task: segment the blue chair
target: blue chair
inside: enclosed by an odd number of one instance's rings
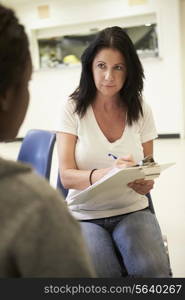
[[[52,157],[54,146],[56,139],[56,135],[55,133],[50,131],[37,129],[33,129],[28,131],[22,143],[18,156],[17,160],[20,161],[31,164],[32,167],[34,168],[36,172],[44,177],[49,180],[50,176],[51,169]]]
[[[62,195],[66,198],[68,193],[68,189],[65,189],[62,183],[61,182],[60,175],[58,171],[57,184],[57,188],[61,191]]]

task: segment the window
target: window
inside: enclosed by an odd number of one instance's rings
[[[127,28],[125,29],[127,33],[131,39],[134,44],[138,54],[141,57],[153,57],[158,56],[158,41],[157,37],[156,24],[145,24],[145,25],[134,27]]]
[[[81,55],[90,42],[95,37],[95,33],[89,33],[91,34],[68,35],[46,39],[42,39],[38,40],[39,47],[40,63],[40,68],[52,68],[61,67],[65,65],[71,65],[79,63]],[[156,24],[147,24],[140,26],[130,27],[124,28],[130,37],[134,44],[139,56],[142,57],[154,57],[158,56],[158,42],[157,35]]]

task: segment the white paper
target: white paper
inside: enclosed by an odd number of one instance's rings
[[[106,199],[118,195],[124,195],[124,191],[128,190],[128,183],[138,179],[144,179],[149,180],[157,178],[163,170],[165,170],[176,163],[168,163],[166,164],[158,164],[146,166],[132,167],[122,169],[116,168],[113,169],[98,181],[84,190],[75,195],[69,200],[73,205],[85,203],[89,199],[97,199],[97,202],[102,199]]]

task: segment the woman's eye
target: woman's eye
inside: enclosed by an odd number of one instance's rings
[[[98,66],[100,69],[104,69],[105,68],[105,64],[101,63],[99,63]]]
[[[118,65],[119,66],[115,66],[115,69],[118,70],[123,70],[123,67]]]

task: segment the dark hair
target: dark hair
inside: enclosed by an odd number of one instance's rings
[[[21,76],[25,69],[26,64],[29,56],[29,45],[27,37],[25,33],[24,28],[19,22],[12,10],[1,5],[0,6],[0,94],[4,93],[9,87],[13,85],[15,87],[21,83]]]
[[[109,27],[99,32],[94,39],[85,50],[82,55],[81,59],[82,65],[82,69],[80,81],[78,88],[69,96],[76,101],[76,107],[75,111],[82,118],[86,112],[87,108],[94,100],[96,93],[96,88],[93,77],[92,68],[92,64],[95,57],[100,50],[104,48],[110,48],[115,49],[122,53],[125,59],[127,72],[127,76],[126,81],[123,87],[120,92],[121,100],[122,104],[127,107],[127,114],[128,124],[131,125],[133,121],[137,121],[140,114],[143,115],[142,106],[142,97],[143,83],[144,75],[143,68],[139,59],[137,53],[131,40],[125,31],[121,28],[117,26]]]

